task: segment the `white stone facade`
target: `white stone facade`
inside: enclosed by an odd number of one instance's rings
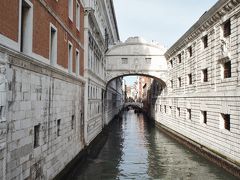
[[[40,63],[36,60],[16,52],[10,51],[0,46],[0,54],[1,62],[5,62],[4,66],[6,74],[1,74],[5,86],[1,90],[1,106],[1,110],[6,109],[6,113],[1,117],[0,128],[0,179],[23,179],[27,178],[34,179],[51,179],[59,173],[84,147],[84,138],[83,134],[84,128],[84,121],[83,117],[84,107],[83,101],[84,91],[84,82],[75,77],[61,71],[57,69]]]
[[[240,26],[239,5],[240,1],[236,0],[220,0],[206,13],[200,18],[198,22],[177,41],[165,54],[167,59],[169,70],[166,90],[167,94],[154,97],[152,107],[152,114],[156,120],[158,122],[211,150],[220,154],[227,159],[239,165],[240,163],[240,113],[239,109],[240,103],[240,76],[239,72],[240,68],[239,46],[240,42],[240,33],[239,24]]]
[[[106,78],[106,66],[105,53],[107,50],[109,45],[113,45],[115,43],[119,41],[119,37],[118,32],[113,4],[112,0],[101,1],[93,0],[85,0],[85,23],[84,21],[85,39],[84,41],[85,45],[85,52],[84,56],[85,60],[84,76],[86,79],[86,86],[85,93],[89,96],[85,96],[85,104],[88,106],[85,110],[85,131],[86,143],[88,144],[101,132],[104,125],[108,123],[115,114],[115,110],[108,110],[107,102],[116,100],[115,98],[111,99],[109,95],[112,97],[112,95],[118,99],[122,96],[122,90],[121,86],[111,86],[111,82],[109,85],[111,87],[107,87],[108,81]],[[111,93],[107,91],[111,89]],[[119,104],[119,108],[122,106]]]
[[[122,43],[118,43],[118,44],[110,48],[106,55],[106,67],[107,79],[108,81],[117,77],[129,75],[145,75],[154,77],[158,78],[164,82],[167,80],[166,74],[167,70],[167,64],[165,59],[164,54],[166,50],[165,48],[159,45],[152,43],[147,42],[143,39],[139,37],[131,37],[125,41],[127,42]]]

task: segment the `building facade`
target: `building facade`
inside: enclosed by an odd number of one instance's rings
[[[106,78],[106,65],[105,54],[109,47],[119,41],[119,36],[118,32],[117,25],[114,8],[112,0],[99,1],[95,0],[84,0],[85,6],[84,29],[84,33],[85,52],[84,59],[85,57],[84,77],[86,78],[85,103],[87,107],[85,110],[85,131],[86,143],[89,144],[102,130],[102,129],[107,122],[109,122],[114,115],[115,111],[112,111],[113,106],[109,106],[109,104],[114,104],[116,108],[120,104],[116,103],[116,99],[121,99],[118,95],[122,96],[122,91],[121,84],[119,79],[113,80],[112,82],[108,82]],[[117,108],[122,108],[120,106]]]
[[[105,54],[109,46],[120,40],[119,38],[113,3],[112,0],[101,1],[85,0],[73,0],[61,1],[43,0],[39,1],[25,0],[19,0],[13,1],[1,0],[0,13],[0,74],[1,78],[0,93],[0,179],[52,179],[91,142],[119,111],[123,102],[122,98],[122,79],[120,78],[107,82],[106,77],[106,69]]]
[[[240,145],[239,141],[240,113],[239,109],[240,95],[240,73],[240,61],[239,53],[240,31],[239,27],[240,21],[239,11],[240,9],[238,0],[220,0],[193,25],[165,54],[168,64],[169,71],[168,76],[169,78],[163,91],[161,88],[155,92],[152,102],[152,115],[157,122],[186,137],[199,144],[200,146],[218,154],[225,159],[238,165],[240,164]]]
[[[31,0],[17,0],[11,1],[5,0],[1,0],[0,13],[0,74],[1,78],[0,91],[0,161],[0,179],[51,179],[57,175],[83,148],[85,143],[84,136],[84,97],[85,81],[83,77],[84,71],[84,7],[81,0],[56,1],[48,0],[35,1]]]

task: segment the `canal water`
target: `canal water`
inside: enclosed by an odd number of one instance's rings
[[[232,180],[237,179],[227,172],[201,157],[169,137],[156,128],[145,119],[143,115],[136,115],[133,110],[131,110],[124,113],[122,120],[116,120],[111,124],[108,138],[106,143],[96,158],[88,158],[85,163],[73,169],[68,179],[87,180],[102,180],[125,179],[148,180],[154,179],[169,180]]]

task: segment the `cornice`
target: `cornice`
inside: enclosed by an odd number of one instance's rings
[[[165,54],[165,57],[168,59],[174,54],[178,52],[180,50],[185,46],[195,39],[204,32],[206,31],[215,24],[221,20],[221,18],[238,6],[240,4],[240,0],[219,0],[209,11],[205,12],[193,26],[171,47],[168,50]]]
[[[106,52],[106,56],[110,56],[109,53],[115,49],[122,47],[133,46],[147,46],[153,48],[159,49],[160,50],[164,52],[162,53],[166,52],[166,49],[164,47],[156,45],[157,44],[143,43],[136,42],[134,43],[123,43],[117,44],[113,46]]]
[[[19,67],[30,71],[58,79],[76,84],[84,85],[86,81],[86,79],[85,78],[81,76],[77,77],[71,74],[65,72],[60,69],[57,68],[52,66],[48,66],[50,65],[39,61],[38,60],[19,52],[8,48],[4,46],[0,45],[0,53],[8,54],[7,55],[7,62],[3,62],[5,63]]]

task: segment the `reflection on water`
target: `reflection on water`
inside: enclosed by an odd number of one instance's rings
[[[200,156],[195,154],[163,133],[147,122],[142,115],[137,116],[133,111],[129,111],[123,114],[123,121],[116,120],[111,126],[108,139],[106,143],[96,159],[88,159],[86,163],[80,167],[75,168],[71,174],[71,179],[78,179],[80,180],[91,179],[95,180],[100,179],[104,180],[119,179],[166,179],[183,180],[187,179],[200,180],[212,180],[210,179],[224,180],[237,179],[222,169],[209,162]]]

